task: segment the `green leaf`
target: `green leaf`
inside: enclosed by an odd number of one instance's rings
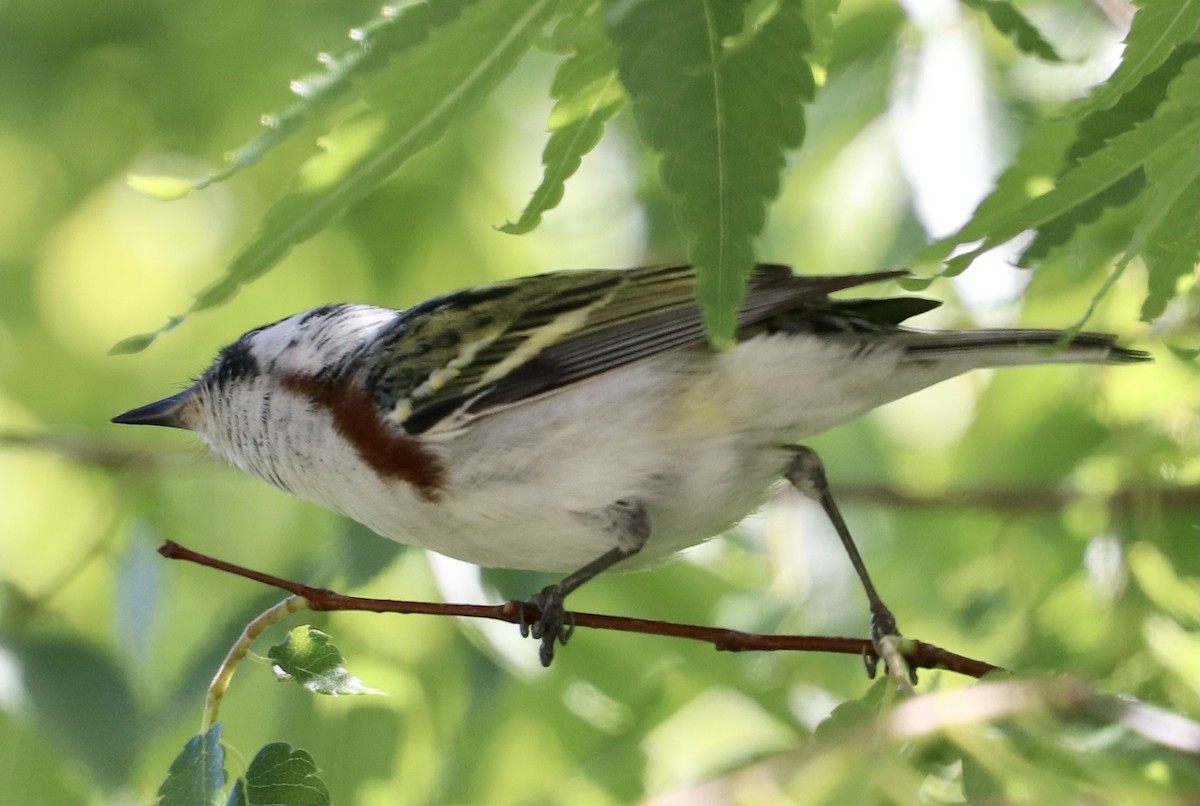
[[[997,181],[995,188],[979,205],[968,222],[956,233],[933,243],[918,256],[917,263],[930,263],[943,261],[958,246],[984,239],[1012,214],[1030,203],[1053,186],[1054,178],[1063,166],[1065,155],[1074,138],[1076,122],[1068,117],[1044,121],[1032,132],[1023,144],[1013,162]],[[944,273],[953,274],[958,272],[949,265]]]
[[[1180,199],[1200,175],[1200,157],[1193,145],[1200,136],[1200,58],[1192,58],[1168,87],[1166,100],[1160,107],[1156,118],[1170,121],[1168,126],[1182,128],[1185,137],[1192,137],[1190,150],[1160,150],[1146,158],[1145,171],[1152,179],[1147,194],[1147,202],[1123,256],[1116,264],[1105,282],[1095,294],[1084,316],[1071,331],[1079,330],[1136,254],[1149,250],[1158,253],[1161,249],[1160,244],[1194,244],[1200,240],[1200,224],[1194,199]],[[1158,277],[1155,286],[1160,293],[1173,294],[1174,288],[1164,289],[1166,278]],[[1182,246],[1185,258],[1194,257],[1195,249]]]
[[[998,31],[1008,36],[1020,51],[1047,61],[1061,62],[1062,58],[1031,22],[1007,0],[962,0],[963,4],[984,13]]]
[[[834,16],[839,6],[840,0],[810,0],[802,5],[805,22],[811,41],[808,60],[814,74],[815,83],[819,86],[823,86],[825,82],[825,72],[832,56],[834,37]]]
[[[222,279],[199,294],[188,313],[194,313],[226,302],[245,284],[257,279],[282,259],[293,247],[320,232],[354,203],[392,176],[408,159],[440,138],[451,126],[479,107],[493,88],[511,71],[555,7],[558,0],[496,0],[486,3],[467,3],[462,15],[428,30],[428,38],[388,61],[387,69],[356,85],[372,110],[341,125],[320,143],[325,151],[307,161],[301,169],[294,191],[267,212],[257,236],[236,256]],[[167,328],[129,338],[119,346],[126,351],[142,350]]]
[[[1149,295],[1143,304],[1142,319],[1152,318],[1162,312],[1177,292],[1178,280],[1196,267],[1200,251],[1200,202],[1196,199],[1200,191],[1200,160],[1182,162],[1177,171],[1150,185],[1151,193],[1147,209],[1135,230],[1127,255],[1144,254],[1147,258]],[[1194,130],[1200,133],[1200,125]]]
[[[544,177],[517,222],[499,226],[500,231],[512,234],[525,234],[537,226],[545,212],[557,206],[562,198],[566,181],[579,169],[582,157],[599,144],[605,125],[625,104],[625,94],[616,74],[615,51],[604,34],[601,24],[600,3],[592,3],[579,18],[566,18],[559,26],[554,38],[565,43],[574,52],[559,65],[551,90],[556,102],[549,119],[550,137],[543,153]]]
[[[1121,62],[1110,78],[1094,92],[1089,100],[1093,110],[1105,109],[1115,104],[1146,77],[1169,59],[1176,49],[1195,39],[1200,27],[1200,0],[1178,0],[1174,2],[1163,2],[1159,0],[1146,0],[1135,14],[1125,41],[1125,48]]]
[[[1193,178],[1190,184],[1178,188],[1173,205],[1168,208],[1156,227],[1145,236],[1148,242],[1142,256],[1148,270],[1147,296],[1142,306],[1141,317],[1143,321],[1150,321],[1161,315],[1170,301],[1178,294],[1180,281],[1194,272],[1200,260],[1200,182],[1200,165],[1192,164],[1189,171],[1179,171],[1178,180],[1185,180],[1189,175]],[[1167,201],[1171,191],[1167,183],[1155,188],[1162,200]]]
[[[307,625],[303,625],[290,631],[284,641],[269,650],[268,657],[273,661],[276,674],[283,680],[291,679],[311,692],[330,695],[353,694],[382,694],[379,690],[368,687],[346,669],[343,657],[328,635]]]
[[[1169,86],[1183,71],[1187,63],[1195,59],[1200,50],[1200,43],[1190,42],[1176,49],[1159,65],[1140,79],[1134,88],[1123,95],[1111,106],[1091,109],[1080,119],[1077,138],[1068,151],[1068,160],[1073,163],[1101,148],[1106,141],[1154,115],[1159,106],[1166,100]]]
[[[1200,348],[1186,348],[1175,345],[1167,344],[1168,349],[1181,360],[1190,362],[1200,358]]]
[[[1152,3],[1136,13],[1127,39],[1124,58],[1109,80],[1058,118],[1044,121],[1029,135],[1013,163],[1001,177],[992,193],[981,203],[968,223],[958,232],[931,245],[917,259],[924,263],[944,260],[958,246],[989,238],[995,246],[1020,232],[995,238],[997,229],[1007,226],[1022,209],[1055,200],[1042,198],[1079,161],[1104,147],[1107,141],[1129,131],[1137,123],[1148,120],[1158,106],[1162,86],[1174,76],[1174,69],[1166,63],[1188,58],[1200,23],[1200,0],[1181,0],[1175,3]],[[1089,195],[1080,208],[1068,205],[1058,212],[1065,218],[1056,225],[1053,214],[1036,224],[1061,231],[1045,242],[1061,242],[1076,224],[1095,219],[1104,206],[1102,201],[1119,181],[1107,184],[1099,193]],[[945,274],[955,274],[966,268],[971,259],[961,258],[947,264]],[[1040,246],[1027,256],[1031,262],[1044,251]],[[1129,174],[1136,174],[1140,166],[1130,166]]]
[[[116,788],[126,784],[131,776],[138,749],[138,715],[132,687],[123,669],[105,652],[88,644],[59,637],[36,637],[16,643],[14,649],[20,659],[25,690],[37,722],[48,735],[86,766],[96,780],[106,787]]]
[[[1148,295],[1143,305],[1141,315],[1147,321],[1160,315],[1177,292],[1178,281],[1192,272],[1200,260],[1200,151],[1193,143],[1192,149],[1176,155],[1160,155],[1146,162],[1148,208],[1134,233],[1131,251],[1142,254],[1148,269]],[[1186,64],[1168,88],[1164,108],[1168,113],[1175,109],[1200,121],[1200,55]]]
[[[319,776],[313,757],[304,749],[297,749],[286,743],[271,743],[261,748],[252,761],[244,778],[236,780],[226,806],[327,806],[332,802],[327,786]]]
[[[178,315],[171,318],[158,330],[125,338],[109,349],[108,355],[121,355],[137,353],[147,348],[158,336],[175,328],[185,321],[187,315]]]
[[[860,698],[843,702],[833,708],[829,715],[815,727],[813,739],[823,741],[862,728],[878,718],[891,682],[884,675],[868,687]]]
[[[1107,141],[1152,117],[1166,99],[1168,89],[1186,65],[1194,61],[1200,50],[1200,45],[1191,44],[1180,48],[1161,65],[1141,80],[1136,87],[1111,107],[1092,111],[1080,121],[1077,138],[1066,154],[1068,165],[1075,165],[1083,158],[1102,148]],[[1073,237],[1078,226],[1098,220],[1106,208],[1124,206],[1137,197],[1145,186],[1146,178],[1142,171],[1136,171],[1086,203],[1073,208],[1067,213],[1040,227],[1034,240],[1023,252],[1020,263],[1024,266],[1033,265],[1045,259],[1052,249],[1065,243]]]
[[[1149,160],[1170,158],[1174,154],[1183,153],[1200,140],[1200,120],[1188,109],[1173,108],[1112,139],[1100,150],[1090,155],[1064,174],[1053,189],[1021,207],[1013,208],[995,224],[978,248],[950,260],[947,265],[954,272],[960,272],[979,255],[1027,230],[1040,228],[1060,216],[1071,215],[1074,208],[1088,203],[1142,168]]]
[[[135,190],[147,196],[163,201],[172,201],[181,199],[196,188],[196,180],[167,175],[152,175],[130,174],[126,180],[127,184]]]
[[[1015,264],[1022,268],[1031,268],[1047,261],[1056,249],[1068,245],[1078,236],[1079,240],[1091,241],[1086,246],[1096,249],[1100,256],[1084,263],[1107,262],[1115,252],[1120,252],[1121,245],[1117,245],[1115,249],[1094,231],[1089,238],[1080,232],[1081,227],[1098,222],[1109,211],[1129,207],[1132,213],[1136,214],[1135,206],[1131,206],[1147,186],[1143,170],[1135,170],[1102,192],[1079,204],[1070,207],[1061,215],[1045,223],[1038,228],[1031,243],[1021,251]],[[1102,226],[1098,228],[1112,234],[1111,230]],[[1128,231],[1128,226],[1119,229]],[[1120,244],[1126,239],[1119,238]]]
[[[814,96],[813,72],[803,56],[811,47],[802,4],[796,0],[780,0],[767,20],[746,19],[747,0],[638,0],[618,5],[609,20],[609,33],[617,49],[618,72],[631,98],[638,129],[649,146],[662,155],[660,173],[663,186],[671,196],[698,273],[698,295],[712,342],[718,347],[730,344],[747,274],[754,264],[753,240],[765,225],[766,204],[777,195],[787,150],[799,145],[805,136],[802,103]]]
[[[384,6],[379,17],[350,31],[350,39],[356,44],[338,55],[319,54],[317,60],[324,69],[291,81],[289,87],[298,100],[284,108],[261,116],[266,131],[226,155],[227,168],[200,177],[188,178],[164,176],[130,176],[127,180],[135,189],[159,199],[173,200],[221,181],[256,163],[269,151],[298,133],[311,118],[348,94],[354,82],[382,68],[400,53],[425,41],[433,30],[456,20],[463,10],[480,0],[427,0],[404,6]]]
[[[226,779],[224,768],[224,751],[221,743],[222,727],[219,722],[210,727],[206,733],[193,736],[172,763],[166,777],[159,788],[157,806],[211,806],[219,802]]]

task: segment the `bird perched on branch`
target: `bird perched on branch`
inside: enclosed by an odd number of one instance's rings
[[[780,478],[820,501],[834,521],[868,593],[874,638],[897,632],[894,620],[876,592],[834,505],[817,455],[796,442],[856,418],[878,406],[974,368],[1049,363],[1136,363],[1148,354],[1115,346],[1114,336],[1081,332],[1064,346],[1059,330],[920,331],[900,323],[940,304],[923,298],[833,299],[832,292],[901,277],[903,271],[845,276],[795,276],[786,265],[761,265],[753,272],[737,322],[736,345],[719,352],[708,345],[690,266],[550,273],[460,290],[402,311],[356,304],[326,305],[250,331],[223,350],[211,366],[184,391],[117,416],[113,422],[189,428],[232,464],[295,495],[335,509],[392,539],[485,566],[570,572],[529,599],[541,616],[524,628],[540,639],[543,664],[571,634],[563,597],[606,569],[645,566],[729,528],[763,503]]]

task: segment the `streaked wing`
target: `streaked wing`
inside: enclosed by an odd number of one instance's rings
[[[695,297],[696,281],[692,268],[686,265],[554,273],[460,292],[430,301],[404,318],[406,360],[394,353],[374,366],[410,366],[410,377],[398,385],[387,375],[368,381],[377,399],[395,400],[391,418],[413,434],[460,420],[452,415],[477,416],[667,351],[705,344],[707,336]],[[822,302],[833,291],[903,275],[899,272],[837,277],[797,277],[785,266],[763,265],[753,273],[737,324],[741,330],[778,314]],[[426,348],[419,358],[423,368],[412,374],[413,346],[455,343],[450,333],[471,333],[448,348]],[[389,387],[388,394],[380,395],[380,385]]]

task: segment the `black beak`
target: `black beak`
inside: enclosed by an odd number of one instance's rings
[[[119,424],[133,424],[154,425],[178,428],[188,428],[181,418],[181,412],[194,394],[191,388],[177,394],[128,411],[112,418],[111,422]]]

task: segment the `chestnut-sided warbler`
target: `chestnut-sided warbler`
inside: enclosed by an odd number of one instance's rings
[[[765,502],[775,483],[784,477],[821,502],[839,529],[869,595],[875,636],[896,631],[894,622],[873,588],[830,496],[818,458],[796,441],[854,419],[882,404],[974,368],[1058,362],[1128,363],[1146,360],[1147,354],[1117,347],[1110,335],[1083,333],[1056,351],[1063,332],[1052,330],[918,331],[899,323],[940,304],[923,298],[831,299],[829,293],[902,276],[903,272],[817,277],[794,276],[786,266],[762,265],[753,274],[739,315],[736,344],[723,352],[709,347],[689,266],[560,272],[489,284],[437,297],[404,311],[354,304],[326,305],[250,331],[224,349],[200,378],[178,394],[124,413],[113,422],[188,428],[239,469],[345,514],[387,537],[485,566],[573,572],[530,599],[543,615],[531,628],[546,665],[571,630],[562,598],[602,570],[645,566],[727,529]]]

